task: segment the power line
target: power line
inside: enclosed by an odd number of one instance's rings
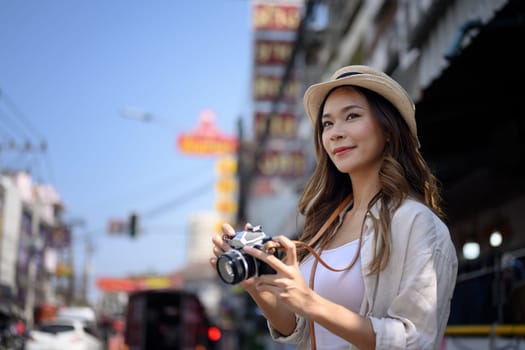
[[[179,206],[185,204],[189,201],[198,197],[210,191],[210,188],[212,188],[215,181],[207,183],[195,189],[189,191],[174,199],[160,205],[150,210],[144,211],[140,214],[141,218],[146,219],[150,219],[154,217],[158,216]]]
[[[0,132],[1,130],[4,134],[6,139],[11,139],[12,142],[16,137],[11,130],[10,130],[4,126],[0,125]],[[7,121],[7,117],[1,110],[0,113],[0,120]]]
[[[25,123],[25,127],[32,133],[34,134],[36,139],[45,140],[42,136],[19,109],[11,98],[6,94],[4,90],[0,88],[0,101],[3,101],[9,108],[14,115],[21,121]]]
[[[0,142],[0,151],[6,150],[10,151],[33,152],[37,151],[42,152],[44,159],[44,165],[39,166],[42,179],[47,175],[49,183],[54,183],[54,176],[51,159],[48,150],[48,146],[47,142],[40,132],[36,129],[25,115],[21,111],[10,96],[4,90],[0,88],[0,100],[8,109],[11,115],[0,112],[0,120],[3,121],[3,127],[0,126],[0,130],[8,134],[8,141],[5,145]],[[21,142],[16,142],[17,136],[25,140]],[[32,168],[38,166],[34,162]],[[44,167],[47,171],[47,174],[44,174]]]
[[[171,187],[175,184],[186,183],[192,180],[197,180],[196,174],[209,174],[210,164],[201,164],[203,165],[191,169],[185,168],[185,172],[181,174],[166,176],[161,179],[150,182],[146,184],[142,184],[139,186],[135,186],[136,190],[131,192],[127,191],[123,194],[117,194],[111,198],[104,198],[104,202],[110,202],[114,203],[129,199],[130,198],[135,198],[139,197],[143,199],[154,194],[161,192],[161,193],[165,193],[167,187]]]
[[[213,186],[214,182],[209,182],[190,190],[175,198],[159,205],[149,210],[137,211],[141,221],[150,220],[176,208],[189,202],[210,191],[210,188]],[[107,233],[107,225],[96,229],[83,231],[82,236],[96,237]],[[143,232],[150,231],[154,228],[150,226],[146,226],[149,230],[142,229]],[[115,237],[121,237],[121,234],[116,234]]]
[[[14,119],[7,114],[1,113],[3,123],[7,130],[10,130],[10,135],[16,137],[18,134],[18,137],[23,139],[30,140],[31,136],[30,135],[26,133],[26,131],[21,129],[21,127],[15,124],[16,119]]]

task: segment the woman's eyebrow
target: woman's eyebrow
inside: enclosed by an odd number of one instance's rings
[[[357,104],[352,104],[344,106],[338,111],[338,113],[342,113],[347,112],[353,109],[359,109],[363,110],[364,108],[361,106]],[[321,117],[321,119],[326,118],[328,118],[332,115],[329,113],[324,113]]]

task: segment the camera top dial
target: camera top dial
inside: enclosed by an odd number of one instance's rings
[[[246,246],[254,246],[261,245],[271,238],[263,232],[261,226],[259,225],[251,228],[247,230],[238,232],[232,238],[228,239],[228,243],[232,248],[236,249],[240,249]]]

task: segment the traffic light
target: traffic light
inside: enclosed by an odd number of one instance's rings
[[[138,218],[138,214],[134,212],[132,212],[129,217],[128,226],[128,232],[131,238],[135,238],[139,230]]]

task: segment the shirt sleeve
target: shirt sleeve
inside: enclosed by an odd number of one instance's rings
[[[439,348],[448,319],[451,300],[457,273],[457,256],[447,228],[443,222],[429,210],[416,210],[412,207],[411,211],[404,210],[392,219],[392,257],[400,268],[390,268],[388,274],[380,273],[377,296],[383,298],[386,313],[373,313],[370,318],[376,335],[376,349],[415,349],[422,350]]]
[[[296,315],[296,326],[294,330],[290,335],[284,336],[281,334],[268,322],[267,323],[272,339],[278,342],[290,344],[303,344],[308,342],[308,324],[305,318]]]

